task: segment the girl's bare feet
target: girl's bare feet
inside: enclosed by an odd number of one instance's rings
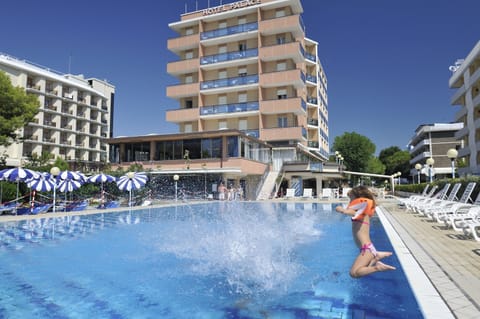
[[[383,263],[379,261],[375,264],[375,269],[376,267],[377,271],[382,271],[393,270],[397,269],[393,266],[389,265]]]
[[[380,251],[378,252],[377,253],[377,254],[375,258],[378,260],[380,260],[386,257],[388,257],[392,255],[392,252],[388,252]]]

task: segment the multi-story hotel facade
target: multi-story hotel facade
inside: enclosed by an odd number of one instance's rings
[[[178,55],[178,60],[168,63],[167,72],[178,80],[176,84],[167,87],[166,95],[177,102],[177,107],[166,112],[167,121],[177,124],[181,133],[235,129],[268,143],[274,147],[303,147],[325,161],[329,157],[327,78],[318,56],[318,43],[307,38],[301,16],[303,8],[300,0],[245,0],[183,14],[180,20],[169,24],[170,28],[177,32],[178,36],[168,40],[168,49]]]
[[[19,131],[20,140],[7,147],[0,147],[0,154],[6,154],[7,166],[21,166],[34,155],[40,156],[45,153],[49,153],[52,159],[61,158],[69,162],[72,169],[93,170],[100,169],[107,163],[109,156],[109,149],[106,142],[108,138],[112,138],[115,87],[106,81],[93,78],[86,79],[80,75],[62,74],[26,61],[4,54],[0,54],[0,70],[6,73],[11,80],[13,86],[24,88],[27,93],[37,95],[40,102],[39,112],[34,119]]]
[[[462,142],[463,147],[458,152],[458,157],[466,166],[459,168],[459,174],[480,174],[480,40],[465,59],[459,60],[451,69],[453,73],[449,80],[449,87],[456,90],[451,100],[451,104],[460,106],[460,110],[455,115],[455,121],[463,123],[464,127],[456,133],[455,138]]]

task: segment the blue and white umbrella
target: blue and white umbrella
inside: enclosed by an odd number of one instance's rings
[[[27,182],[27,186],[33,190],[39,191],[42,192],[48,192],[53,190],[55,186],[55,180],[50,177],[50,174],[46,173],[44,174],[39,174],[39,176],[30,180]]]
[[[148,179],[148,177],[145,173],[141,172],[128,172],[127,174],[120,177],[116,182],[119,189],[123,191],[129,191],[129,206],[131,206],[132,202],[132,190],[134,190],[139,189],[145,185]]]
[[[16,201],[18,201],[19,191],[19,182],[22,181],[24,182],[36,177],[40,175],[39,174],[38,172],[32,170],[26,169],[20,167],[16,167],[16,168],[7,169],[0,171],[0,179],[8,180],[9,181],[16,182],[17,184],[16,195]]]
[[[57,191],[65,193],[65,209],[66,211],[67,193],[69,192],[73,192],[73,191],[78,189],[82,186],[83,182],[79,180],[69,179],[64,179],[66,180],[61,180],[58,185],[57,187]]]
[[[77,172],[65,170],[65,171],[60,172],[60,173],[58,176],[59,179],[64,180],[71,180],[80,181],[83,183],[86,179],[85,174],[84,176],[81,172]]]
[[[107,174],[101,173],[94,175],[87,178],[87,182],[94,183],[101,183],[101,207],[104,207],[104,183],[109,182],[115,182],[116,180],[117,179],[113,176]]]

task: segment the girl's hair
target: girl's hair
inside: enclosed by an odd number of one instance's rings
[[[376,206],[375,195],[371,192],[367,186],[360,185],[362,186],[357,186],[351,189],[348,194],[350,197],[350,195],[354,197],[355,198],[361,198],[359,197],[367,198],[373,201],[374,208]]]

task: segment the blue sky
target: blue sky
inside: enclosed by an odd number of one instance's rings
[[[459,107],[450,105],[450,99],[454,92],[447,87],[451,73],[448,68],[458,59],[465,57],[480,39],[480,0],[362,0],[302,0],[304,11],[303,17],[307,36],[319,43],[319,55],[328,78],[330,142],[332,146],[335,137],[347,132],[356,132],[369,138],[377,147],[377,152],[391,146],[405,147],[419,125],[427,123],[452,122]],[[177,82],[166,73],[166,63],[177,59],[166,49],[167,39],[176,36],[168,27],[168,23],[177,21],[184,10],[193,11],[198,2],[198,9],[219,5],[222,0],[172,0],[168,1],[146,0],[129,1],[85,0],[78,2],[54,0],[36,1],[30,0],[3,1],[0,23],[0,51],[65,73],[81,74],[107,80],[116,86],[116,105],[114,121],[114,136],[176,133],[178,127],[165,121],[165,111],[177,107],[176,103],[166,97],[166,86]]]

